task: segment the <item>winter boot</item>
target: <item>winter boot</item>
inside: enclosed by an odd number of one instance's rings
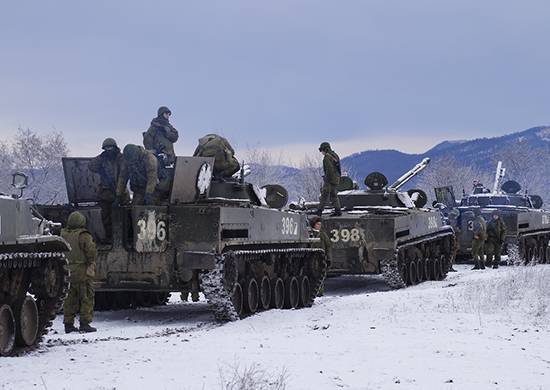
[[[96,332],[97,330],[97,329],[93,327],[89,324],[83,323],[85,324],[80,324],[80,332],[88,333],[92,332]]]
[[[315,215],[320,216],[322,216],[323,211],[322,209],[318,209],[315,214]]]
[[[483,262],[482,260],[480,263],[480,269],[482,269],[482,270],[486,269],[485,264],[484,260]]]
[[[198,302],[199,300],[199,293],[197,292],[192,292],[191,295],[192,302]]]
[[[498,263],[496,262],[494,262],[492,268],[494,269],[498,269],[499,267]]]
[[[74,324],[70,324],[66,323],[65,325],[64,323],[65,333],[78,332],[78,328],[75,327]]]
[[[479,270],[480,268],[479,261],[476,261],[474,267],[473,266],[472,270]]]
[[[335,210],[334,212],[329,215],[333,217],[336,216],[341,216],[342,214],[341,210]]]
[[[454,269],[452,265],[451,265],[448,272],[459,272],[455,269]]]

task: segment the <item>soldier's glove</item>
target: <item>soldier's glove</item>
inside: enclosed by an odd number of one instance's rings
[[[152,194],[145,194],[144,200],[144,204],[147,205],[152,205],[153,203],[153,199]]]

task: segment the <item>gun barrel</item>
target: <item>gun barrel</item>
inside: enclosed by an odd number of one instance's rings
[[[502,167],[502,161],[498,161],[497,166],[493,188],[493,193],[497,193],[499,190],[500,184],[502,180],[505,175],[505,168]]]
[[[427,167],[430,162],[430,158],[424,158],[421,162],[417,164],[410,170],[404,174],[391,185],[388,189],[396,191]]]

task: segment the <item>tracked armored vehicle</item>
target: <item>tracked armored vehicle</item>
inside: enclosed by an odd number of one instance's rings
[[[69,282],[67,261],[64,254],[70,249],[65,240],[49,233],[50,223],[35,212],[27,201],[14,197],[1,195],[0,200],[0,356],[5,356],[31,349],[36,346],[49,329],[66,296]],[[15,173],[13,184],[16,188],[23,189],[26,185],[26,176]]]
[[[389,186],[385,176],[378,172],[370,173],[365,180],[366,189],[356,189],[338,192],[338,196],[343,210],[342,216],[333,216],[323,215],[323,228],[329,235],[332,245],[332,259],[328,275],[355,274],[382,274],[389,285],[395,288],[400,288],[427,280],[439,280],[445,278],[452,259],[454,247],[454,234],[452,228],[445,225],[439,212],[423,208],[427,200],[426,194],[420,190],[399,191],[401,187],[424,169],[431,160],[425,159]]]
[[[282,211],[267,204],[264,195],[267,194],[268,201],[273,197],[269,187],[263,191],[241,179],[212,179],[213,158],[195,157],[177,157],[174,169],[169,201],[163,206],[126,206],[113,208],[113,237],[106,238],[100,216],[97,193],[99,178],[88,170],[89,158],[64,158],[63,163],[69,201],[69,205],[41,206],[42,213],[62,223],[71,211],[78,210],[87,216],[89,229],[102,243],[109,239],[113,243],[99,245],[96,273],[96,299],[103,309],[138,306],[162,302],[170,291],[203,291],[217,318],[233,320],[268,308],[293,308],[311,305],[326,273],[324,254],[309,237],[306,216],[298,213]]]
[[[472,252],[473,224],[476,209],[480,211],[485,220],[489,221],[494,210],[498,210],[499,214],[506,226],[506,237],[503,247],[503,254],[508,254],[508,263],[550,262],[550,212],[542,210],[543,202],[541,196],[521,193],[521,185],[515,181],[509,180],[501,184],[505,175],[505,169],[500,161],[497,166],[493,188],[487,188],[476,182],[471,194],[464,194],[461,200],[457,203],[452,186],[435,188],[436,200],[445,206],[446,213],[450,214],[452,209],[456,209],[454,221],[458,228],[458,255],[460,259],[465,260],[471,259]]]

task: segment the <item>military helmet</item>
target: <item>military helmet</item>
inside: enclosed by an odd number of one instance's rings
[[[67,222],[67,226],[69,229],[84,228],[86,224],[86,218],[82,213],[78,211],[73,211],[69,216]]]
[[[130,144],[129,144],[124,147],[123,154],[124,159],[128,161],[129,162],[134,162],[138,160],[141,155],[144,151],[144,150],[141,146]]]
[[[102,145],[102,149],[104,149],[104,151],[107,147],[111,147],[118,148],[118,146],[116,142],[113,138],[107,138],[103,141]]]
[[[331,147],[329,143],[327,142],[322,142],[319,147],[319,151],[322,152],[327,152],[331,150]]]
[[[162,106],[158,108],[157,115],[159,117],[161,117],[164,113],[168,112],[168,113],[172,114],[171,110],[167,107],[166,106]]]

